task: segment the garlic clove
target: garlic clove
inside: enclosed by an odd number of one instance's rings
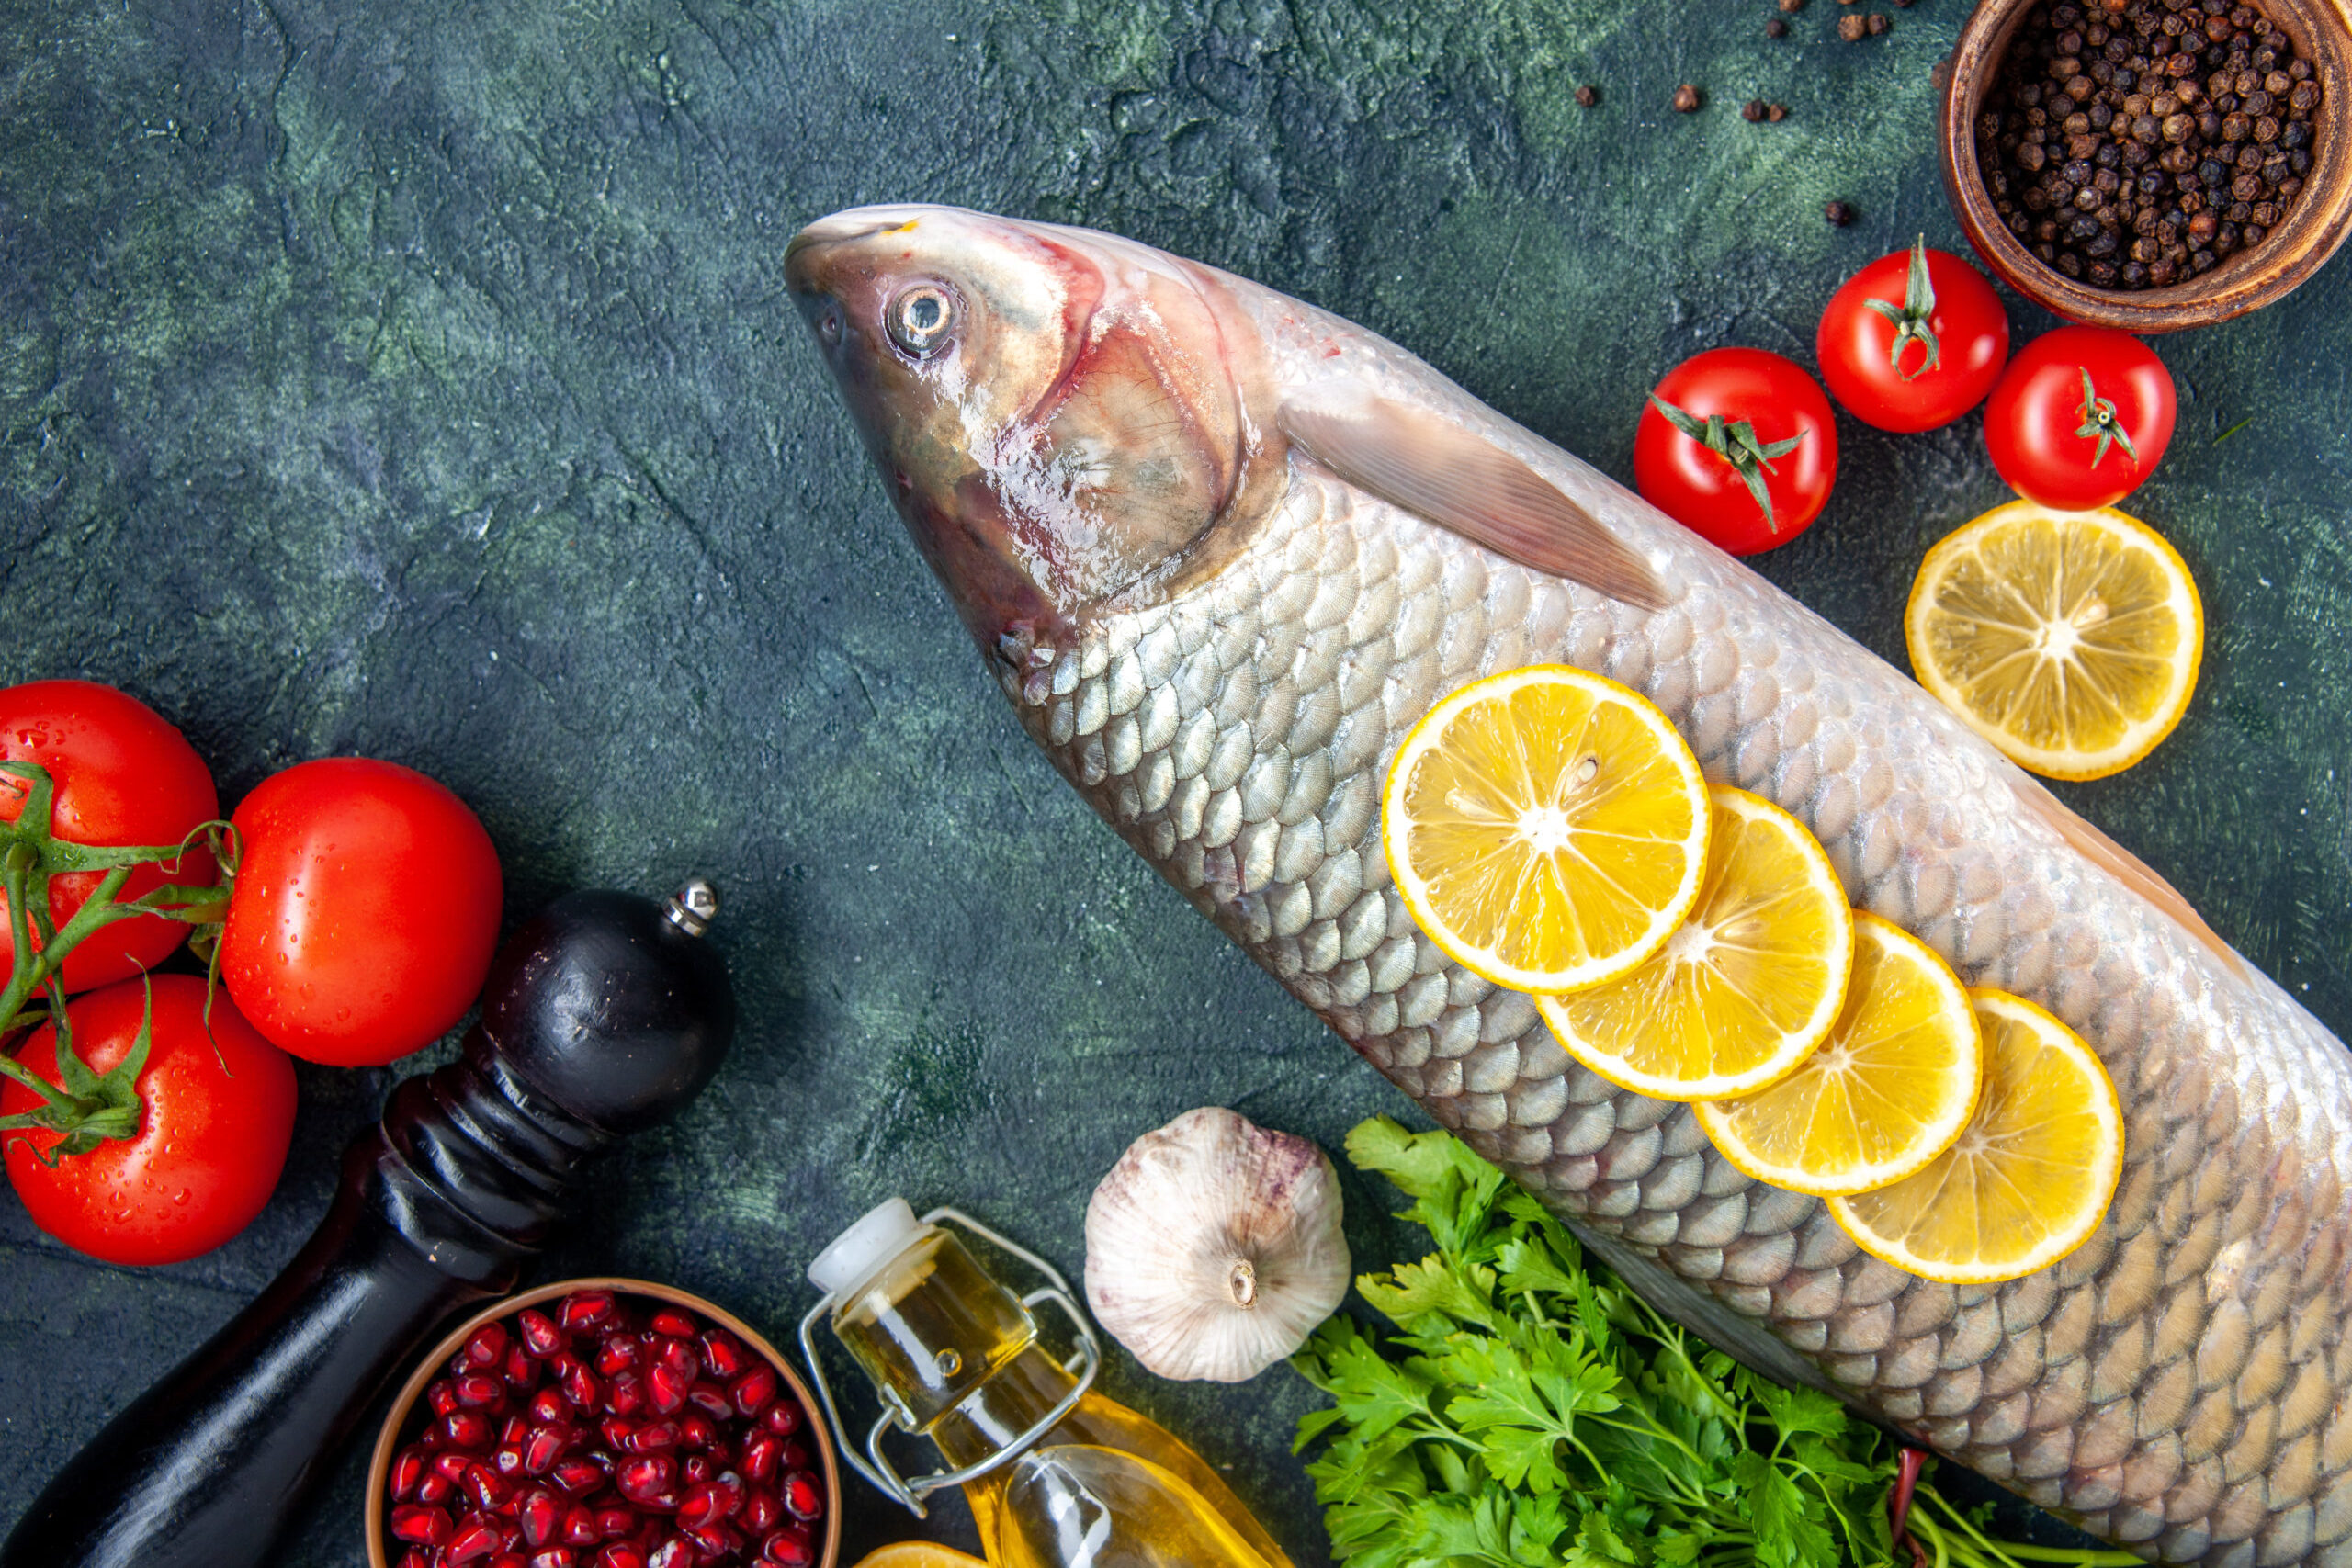
[[[1309,1140],[1261,1128],[1228,1109],[1203,1107],[1136,1141],[1097,1187],[1087,1213],[1085,1289],[1097,1321],[1148,1370],[1169,1379],[1240,1382],[1295,1351],[1341,1302],[1351,1278],[1351,1259],[1341,1230],[1342,1204],[1333,1167]]]

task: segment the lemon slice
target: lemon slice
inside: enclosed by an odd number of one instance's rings
[[[1656,1098],[1677,1100],[1727,1098],[1758,1090],[1793,1071],[1827,1034],[1838,1018],[1853,963],[1854,926],[1844,889],[1825,852],[1803,825],[1782,809],[1747,792],[1718,784],[1710,790],[1712,814],[1706,874],[1692,912],[1657,954],[1616,978],[1566,996],[1539,996],[1538,1007],[1556,1037],[1577,1060],[1612,1083]]]
[[[1914,671],[1926,687],[2018,764],[2048,777],[2083,781],[2115,773],[2143,758],[2177,725],[2194,692],[2204,637],[2201,601],[2180,555],[2149,526],[2114,509],[2064,514],[2020,500],[1987,513],[1937,543],[1921,563],[1905,612],[1905,635]]]
[[[1868,1191],[1919,1171],[1961,1135],[1977,1099],[1982,1069],[1980,1032],[1965,989],[1943,961],[1916,938],[1876,915],[1856,912],[1853,970],[1838,1016],[1826,1041],[1788,1077],[1754,1095],[1698,1104],[1700,1123],[1728,1160],[1749,1177],[1793,1190],[1825,1196]]]
[[[1595,984],[1631,970],[1667,942],[1696,899],[1705,868],[1709,815],[1705,783],[1691,752],[1659,709],[1624,685],[1571,666],[1531,666],[1474,682],[1444,697],[1413,728],[1390,768],[1383,802],[1383,840],[1393,876],[1419,926],[1455,961],[1498,984],[1525,992],[1558,992]]]
[[[933,1543],[923,1541],[906,1541],[878,1548],[861,1560],[856,1568],[989,1568],[983,1560]]]
[[[2086,1240],[2106,1214],[2119,1182],[2124,1132],[2118,1097],[2101,1062],[2078,1035],[2041,1008],[2006,992],[1971,990],[1986,1052],[1984,1087],[1977,1109],[1959,1139],[1924,1169],[1886,1188],[1829,1202],[1832,1217],[1864,1251],[1913,1273],[1952,1284],[1993,1283],[2020,1277],[2057,1262]]]

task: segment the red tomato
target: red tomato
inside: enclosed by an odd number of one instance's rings
[[[1723,348],[1702,353],[1678,366],[1658,384],[1636,427],[1634,460],[1639,493],[1670,516],[1733,554],[1751,554],[1785,543],[1804,531],[1823,511],[1835,482],[1838,451],[1833,410],[1819,386],[1796,363],[1776,354],[1749,348]],[[1658,406],[1663,400],[1702,427],[1695,435],[1678,426]],[[1770,503],[1769,516],[1743,476],[1743,468],[1758,475]],[[1726,450],[1711,448],[1709,429]]]
[[[339,757],[303,763],[268,778],[244,799],[232,818],[240,855],[220,950],[223,977],[240,1007],[266,1038],[303,1059],[336,1066],[380,1066],[430,1043],[453,1026],[473,1002],[485,978],[497,932],[503,893],[501,868],[488,836],[471,811],[444,785],[408,768],[380,761]]]
[[[218,798],[208,769],[178,731],[140,701],[107,686],[77,679],[35,682],[0,692],[0,760],[37,764],[48,769],[55,784],[50,830],[60,840],[94,846],[167,845],[181,842],[192,829],[218,816]],[[129,977],[163,961],[188,933],[188,925],[162,916],[149,916],[108,925],[80,942],[62,964],[62,982],[71,992]],[[117,898],[124,902],[173,882],[205,883],[215,874],[210,854],[193,849],[177,861],[133,868]],[[50,916],[62,929],[103,879],[100,872],[54,875],[50,882]],[[15,822],[23,807],[23,782],[0,774],[0,821]],[[0,919],[0,974],[14,963],[13,934]]]
[[[1834,294],[1821,318],[1815,344],[1823,380],[1837,401],[1869,425],[1894,432],[1924,432],[1949,423],[1984,400],[2008,356],[2008,326],[2001,303],[1984,276],[1962,258],[1921,244],[1911,251],[1886,255],[1864,267]]]
[[[109,1263],[144,1265],[181,1261],[216,1248],[245,1228],[271,1197],[289,1148],[297,1096],[293,1071],[287,1056],[260,1037],[225,996],[214,998],[208,1037],[203,980],[169,974],[153,977],[153,1044],[135,1086],[145,1105],[136,1134],[44,1166],[37,1156],[60,1141],[53,1132],[6,1133],[7,1174],[37,1224],[64,1244]],[[76,998],[68,1008],[76,1054],[101,1075],[125,1060],[134,1043],[148,1000],[146,985],[127,980]],[[44,1081],[59,1083],[53,1027],[44,1026],[30,1038],[18,1061]],[[42,1102],[33,1090],[12,1081],[0,1084],[0,1115],[38,1110]]]
[[[1985,405],[1984,434],[1989,455],[2003,479],[2027,499],[2055,510],[2087,510],[2113,504],[2137,488],[2159,463],[2175,425],[2176,407],[2173,381],[2155,354],[2137,338],[2114,329],[2078,325],[2058,328],[2034,340],[2013,358]]]

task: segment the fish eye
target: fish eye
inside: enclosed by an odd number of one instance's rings
[[[905,288],[890,303],[887,315],[887,331],[895,344],[909,355],[922,358],[946,343],[956,314],[954,297],[937,284],[922,283]]]

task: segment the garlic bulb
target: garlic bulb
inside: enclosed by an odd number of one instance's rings
[[[1351,1264],[1341,1231],[1341,1201],[1331,1163],[1311,1141],[1259,1128],[1229,1110],[1203,1107],[1136,1141],[1097,1187],[1087,1213],[1085,1286],[1096,1320],[1148,1369],[1169,1379],[1241,1382],[1295,1351],[1343,1299]]]

